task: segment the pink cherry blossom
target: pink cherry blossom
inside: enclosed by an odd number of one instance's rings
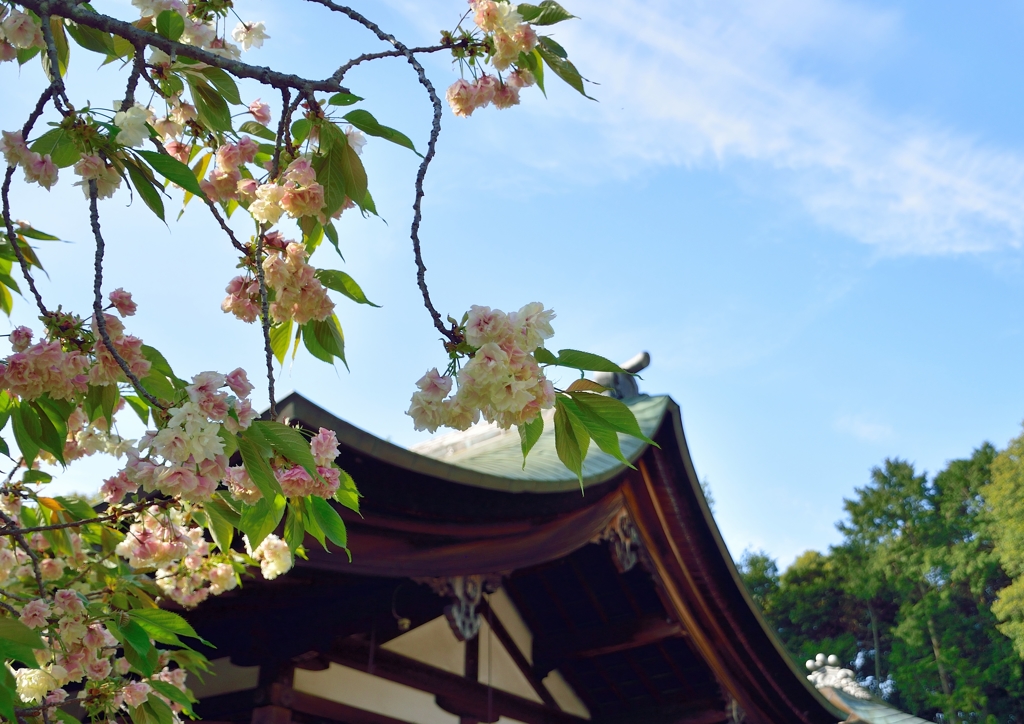
[[[339,454],[339,444],[335,432],[321,427],[316,435],[310,441],[311,452],[318,465],[325,466],[331,465]]]
[[[225,376],[225,383],[238,397],[242,398],[247,397],[254,387],[249,381],[245,370],[241,368],[237,368]]]
[[[249,110],[256,121],[261,124],[266,125],[271,121],[271,113],[270,106],[259,99],[257,99],[249,105]]]
[[[50,613],[50,605],[42,599],[36,599],[25,605],[19,618],[19,621],[30,628],[43,628],[47,623],[47,618]]]
[[[117,288],[109,294],[109,300],[114,307],[122,317],[133,316],[137,309],[137,304],[133,302],[132,297],[130,292],[126,292],[123,288]]]
[[[33,335],[32,331],[28,328],[23,326],[19,326],[12,331],[10,335],[10,342],[15,352],[23,352],[30,346]]]
[[[57,181],[58,177],[58,170],[48,153],[44,156],[34,152],[30,152],[24,160],[23,168],[27,181],[37,183],[47,189],[51,188]]]

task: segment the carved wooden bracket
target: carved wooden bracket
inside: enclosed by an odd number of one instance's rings
[[[646,554],[643,549],[638,531],[626,510],[622,509],[605,528],[602,532],[595,536],[592,542],[607,541],[617,569],[620,573],[624,573],[632,569],[639,562],[643,564],[645,569],[652,570],[646,561]]]
[[[454,633],[460,642],[476,638],[481,626],[480,605],[484,593],[492,593],[500,587],[502,574],[475,574],[466,576],[414,579],[417,583],[424,583],[430,586],[438,595],[451,597],[452,601],[444,610],[445,614]]]

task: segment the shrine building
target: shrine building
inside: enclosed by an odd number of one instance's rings
[[[742,583],[705,500],[688,451],[678,405],[668,397],[639,395],[631,378],[609,379],[658,448],[620,435],[623,451],[635,470],[592,447],[585,461],[583,486],[556,458],[551,420],[523,468],[518,432],[481,425],[406,450],[358,429],[295,393],[278,403],[281,416],[312,430],[323,427],[336,431],[341,449],[338,464],[352,475],[362,492],[361,516],[343,509],[352,558],[307,541],[308,558],[277,580],[246,580],[243,587],[211,599],[187,616],[199,633],[218,647],[208,651],[216,675],[191,684],[201,702],[196,711],[205,721],[262,724],[479,724],[725,724],[832,724],[856,716],[839,693],[816,690],[766,627]]]

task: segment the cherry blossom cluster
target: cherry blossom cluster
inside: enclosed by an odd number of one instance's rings
[[[148,492],[156,491],[191,503],[209,500],[226,474],[228,466],[221,429],[231,434],[248,428],[256,415],[247,396],[253,388],[243,369],[237,369],[228,375],[212,372],[199,373],[185,389],[188,400],[168,410],[169,418],[163,429],[147,431],[136,446],[127,450],[128,462],[122,471],[105,482],[101,492],[108,503],[120,503],[127,494],[136,492],[139,487]]]
[[[489,35],[493,44],[493,52],[488,60],[499,73],[506,71],[516,63],[522,53],[531,53],[537,45],[538,38],[532,26],[525,22],[514,4],[492,0],[471,0],[470,4],[474,22],[481,31]],[[499,109],[506,109],[519,104],[519,93],[522,88],[533,85],[535,80],[531,72],[524,68],[515,68],[507,77],[495,76],[484,73],[473,81],[461,79],[452,84],[445,95],[453,112],[456,116],[468,117],[476,110],[492,104]]]
[[[55,336],[32,343],[33,332],[25,327],[19,327],[12,331],[10,338],[14,352],[0,364],[0,387],[19,399],[34,400],[46,394],[55,400],[70,400],[87,390],[88,385],[103,386],[127,381],[125,374],[102,341],[94,317],[93,321],[94,333],[82,352],[81,340],[68,341]],[[142,340],[125,332],[121,320],[111,314],[104,314],[106,331],[113,347],[136,376],[143,377],[148,374],[151,364],[142,354]],[[112,306],[124,316],[134,315],[135,307],[130,294],[119,288],[109,296]]]
[[[315,461],[317,476],[313,476],[302,466],[288,464],[276,457],[271,463],[276,478],[280,485],[285,496],[291,498],[300,498],[312,495],[328,499],[334,496],[340,486],[341,472],[334,462],[338,455],[338,442],[335,432],[321,427],[317,434],[310,440],[310,451]],[[228,468],[225,479],[229,492],[234,499],[247,504],[254,504],[264,496],[242,466]]]
[[[157,18],[161,12],[168,11],[176,12],[184,19],[185,27],[179,42],[199,47],[229,58],[239,58],[242,51],[261,47],[264,41],[270,38],[266,31],[264,22],[238,23],[232,33],[232,37],[241,47],[228,42],[225,37],[219,36],[217,23],[191,17],[189,4],[178,0],[132,0],[132,4],[140,11],[142,22],[155,26]]]
[[[264,236],[268,254],[262,264],[267,286],[274,291],[274,300],[270,305],[269,311],[274,322],[287,322],[293,320],[301,325],[313,320],[322,321],[333,313],[334,305],[322,283],[315,277],[316,269],[307,263],[308,253],[302,244],[284,239],[280,232],[272,232]],[[222,310],[250,323],[259,318],[260,308],[259,286],[253,275],[237,276],[230,281],[226,289],[228,295],[222,303]]]
[[[5,7],[0,5],[0,62],[7,62],[15,60],[19,49],[25,50],[46,47],[40,24],[37,19],[16,9],[9,10]]]
[[[556,314],[539,303],[531,303],[510,314],[488,307],[473,305],[469,311],[463,332],[467,344],[474,348],[469,360],[457,373],[458,389],[452,396],[453,376],[439,374],[436,368],[429,371],[419,380],[407,414],[413,418],[415,429],[433,432],[442,425],[464,431],[482,416],[504,429],[531,422],[544,409],[551,408],[555,402],[555,390],[532,353],[554,334],[551,323]]]

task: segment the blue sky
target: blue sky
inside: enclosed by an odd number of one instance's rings
[[[446,114],[437,162],[428,180],[423,235],[428,277],[439,309],[457,316],[474,303],[509,309],[539,299],[557,311],[555,346],[589,349],[621,361],[646,348],[654,360],[640,387],[678,400],[697,470],[711,485],[719,524],[733,553],[762,547],[786,564],[802,551],[835,543],[843,502],[887,456],[900,456],[933,473],[987,439],[1000,447],[1019,432],[1024,410],[1021,388],[1024,203],[1024,108],[1016,91],[1024,10],[1010,3],[881,3],[822,0],[595,1],[567,7],[583,16],[554,29],[600,101],[595,104],[552,82],[548,100],[534,91],[513,111],[482,110],[466,121]],[[342,223],[343,264],[329,248],[318,251],[312,263],[347,270],[382,309],[339,303],[352,372],[331,369],[302,354],[283,371],[278,387],[298,390],[347,420],[403,445],[422,440],[404,413],[415,380],[444,355],[417,296],[407,234],[416,158],[406,151],[372,140],[363,154],[383,221],[350,215]],[[108,286],[133,290],[141,309],[128,328],[165,352],[179,373],[260,367],[259,335],[218,310],[235,258],[198,207],[168,229],[121,194],[103,208],[111,247]],[[324,77],[353,54],[380,48],[367,33],[341,25],[316,6],[266,1],[237,5],[244,18],[265,20],[272,39],[249,59]],[[80,191],[66,186],[51,193],[20,190],[15,214],[74,242],[40,249],[51,276],[44,291],[69,307],[86,311],[91,283],[77,274],[92,262]],[[400,60],[353,70],[347,80],[381,121],[398,127],[423,146],[430,109]],[[459,0],[387,1],[356,6],[411,44],[431,43],[464,9]],[[2,128],[18,127],[42,75],[34,63],[21,71],[0,66]],[[84,99],[119,98],[119,81],[110,73],[94,73],[93,57],[79,51],[70,80]],[[87,490],[111,465],[91,460],[64,485]],[[456,78],[447,59],[432,57],[427,70],[441,89]],[[128,0],[98,4],[130,17]],[[270,95],[243,85],[245,99]],[[23,303],[15,319],[32,321]]]

